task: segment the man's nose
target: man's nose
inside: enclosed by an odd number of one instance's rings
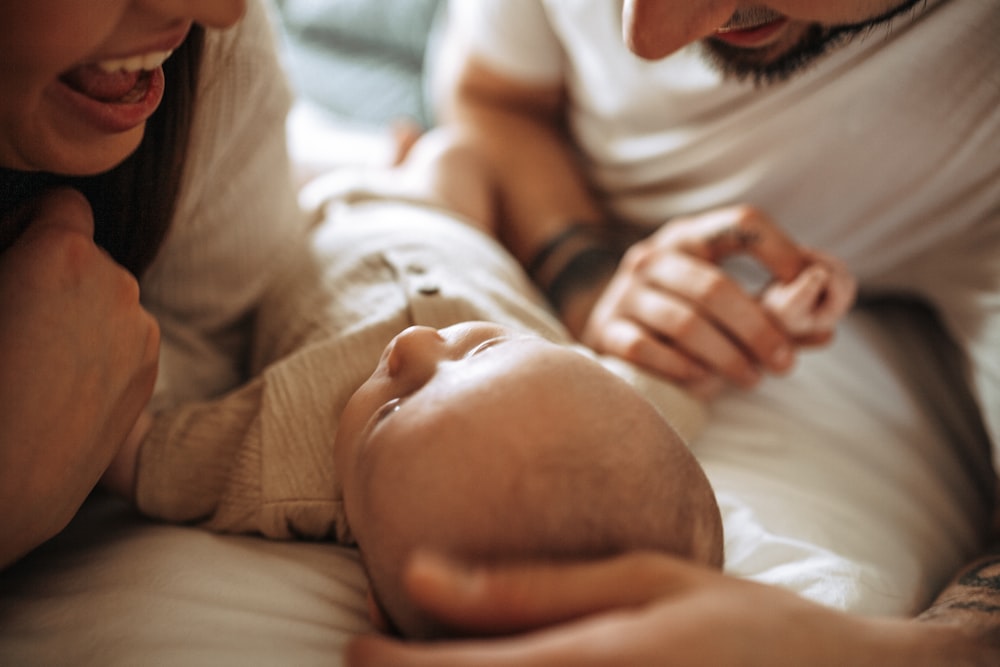
[[[623,38],[627,47],[635,54],[645,59],[653,60],[665,57],[691,43],[707,37],[726,22],[736,9],[737,0],[626,0],[623,9]]]
[[[247,0],[136,0],[137,4],[142,6],[145,10],[159,14],[172,19],[189,20],[209,28],[223,29],[233,26],[245,14],[247,7]]]

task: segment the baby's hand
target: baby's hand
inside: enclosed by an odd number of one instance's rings
[[[810,254],[814,262],[802,270],[796,278],[787,283],[774,283],[765,290],[760,298],[763,307],[793,338],[823,340],[826,335],[830,334],[838,321],[853,305],[856,294],[856,281],[842,261],[814,250]]]

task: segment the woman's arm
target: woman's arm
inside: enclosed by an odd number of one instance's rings
[[[99,479],[151,395],[156,374],[159,334],[155,320],[141,307],[136,280],[94,243],[92,213],[82,194],[66,189],[45,194],[27,214],[32,219],[23,235],[0,256],[0,513],[0,567],[7,565],[65,527]]]

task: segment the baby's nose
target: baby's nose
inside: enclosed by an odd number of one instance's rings
[[[387,360],[387,369],[390,376],[396,377],[403,373],[414,372],[422,368],[432,369],[446,354],[445,341],[435,328],[423,326],[411,326],[396,336],[391,345]]]

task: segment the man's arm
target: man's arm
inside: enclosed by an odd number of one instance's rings
[[[576,160],[574,150],[565,129],[565,92],[562,86],[535,86],[522,83],[497,73],[476,56],[457,30],[448,29],[435,77],[439,121],[458,130],[463,138],[484,154],[493,168],[493,176],[499,191],[499,205],[502,222],[500,232],[505,245],[526,266],[545,244],[576,221],[599,223],[603,215]]]
[[[579,337],[594,306],[610,280],[625,249],[641,237],[640,232],[619,219],[615,221],[596,196],[578,160],[578,152],[566,128],[567,96],[563,86],[529,85],[499,74],[475,55],[460,34],[447,30],[435,79],[439,122],[457,131],[461,141],[473,147],[491,167],[492,186],[496,195],[497,235],[548,298],[570,331]]]
[[[917,618],[920,622],[954,626],[969,637],[970,643],[981,646],[983,653],[983,661],[968,664],[1000,665],[1000,509],[995,518],[991,544],[983,555],[961,571],[949,586],[942,592],[931,606]]]
[[[363,637],[348,646],[347,663],[353,667],[460,667],[475,665],[482,667],[573,665],[660,664],[666,654],[674,667],[711,665],[715,667],[843,667],[994,667],[1000,664],[1000,543],[965,569],[919,619],[858,617],[824,607],[778,587],[737,579],[660,554],[634,554],[595,563],[547,565],[471,570],[433,558],[418,559],[406,575],[411,594],[444,623],[471,636],[509,636],[438,644],[398,643],[387,638]]]

